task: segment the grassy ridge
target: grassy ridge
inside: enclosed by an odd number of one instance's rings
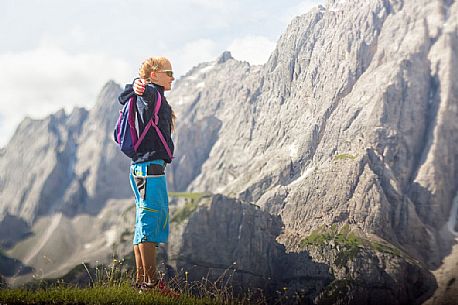
[[[176,299],[161,295],[159,292],[151,291],[140,293],[136,290],[130,287],[127,282],[117,287],[106,287],[98,286],[91,288],[61,287],[56,286],[51,288],[34,290],[16,289],[4,289],[0,290],[0,304],[101,304],[161,304],[173,305],[178,304],[182,305],[195,304],[199,305],[212,304],[220,304],[213,300],[206,298],[196,298],[186,295]]]
[[[201,199],[211,197],[212,193],[198,192],[169,192],[169,197],[181,198],[185,198],[185,204],[177,210],[172,213],[171,217],[170,222],[180,224],[190,216],[198,207]]]
[[[209,197],[213,194],[210,193],[202,192],[170,192],[168,193],[169,197],[182,198],[184,198],[197,201],[204,197]]]
[[[360,251],[362,249],[373,250],[399,257],[403,256],[401,250],[393,245],[386,242],[371,240],[367,238],[359,236],[352,232],[351,231],[349,225],[344,225],[339,231],[335,224],[328,228],[321,227],[311,232],[312,233],[301,241],[301,247],[313,246],[320,247],[332,243],[337,246],[338,252],[335,262],[337,266],[344,267],[347,263],[347,261],[354,259]]]

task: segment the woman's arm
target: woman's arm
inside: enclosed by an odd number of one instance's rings
[[[118,97],[118,101],[123,105],[128,102],[130,98],[134,96],[135,94],[141,96],[142,96],[145,90],[145,83],[139,78],[135,78],[133,84],[128,84],[126,85],[124,90]]]
[[[124,91],[118,96],[118,101],[123,105],[128,102],[131,97],[135,95],[132,84],[127,84],[125,87]]]

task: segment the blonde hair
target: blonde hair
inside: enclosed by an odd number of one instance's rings
[[[145,80],[149,83],[153,83],[150,77],[151,73],[163,69],[166,64],[170,64],[170,62],[166,57],[160,56],[154,56],[156,57],[151,57],[145,60],[141,65],[139,71],[139,76],[140,78]],[[175,128],[175,124],[176,116],[172,108],[171,113],[171,131],[173,132]]]
[[[161,56],[155,56],[157,57],[152,57],[145,60],[142,64],[139,70],[139,74],[140,78],[145,79],[148,83],[152,83],[151,82],[150,76],[151,72],[159,71],[159,70],[164,68],[164,67],[168,62],[170,65],[170,61],[165,57]]]

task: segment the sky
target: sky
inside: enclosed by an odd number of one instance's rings
[[[291,0],[285,1],[263,0],[170,0],[166,1],[146,0],[1,0],[0,27],[0,147],[6,146],[19,122],[26,116],[39,119],[64,108],[68,114],[76,106],[91,108],[95,102],[96,96],[106,82],[111,79],[121,84],[129,82],[137,75],[139,66],[144,59],[157,55],[167,56],[171,61],[177,79],[199,63],[214,60],[227,49],[235,59],[247,61],[254,65],[264,64],[274,49],[277,41],[293,18],[320,4],[324,5],[324,0]]]

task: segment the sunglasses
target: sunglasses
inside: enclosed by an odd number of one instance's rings
[[[171,70],[160,70],[162,71],[158,71],[156,72],[161,72],[166,73],[167,76],[172,77],[173,77],[173,71]]]

